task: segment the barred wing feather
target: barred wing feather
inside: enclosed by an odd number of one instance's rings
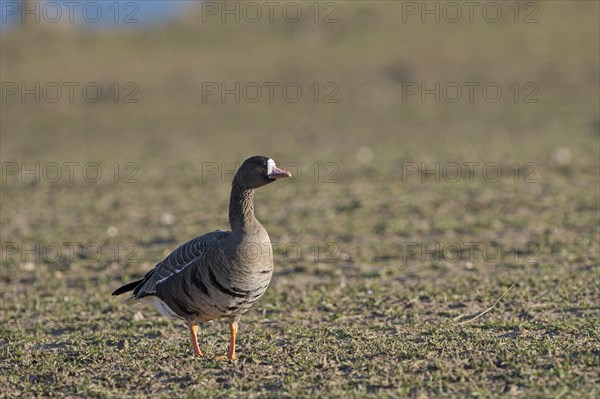
[[[158,284],[183,271],[191,265],[195,263],[201,264],[203,262],[194,262],[202,257],[208,252],[214,251],[218,247],[220,242],[230,233],[218,230],[195,238],[183,244],[175,250],[162,261],[156,265],[156,267],[146,274],[143,281],[136,287],[133,293],[136,299],[140,299],[146,296],[155,295]]]

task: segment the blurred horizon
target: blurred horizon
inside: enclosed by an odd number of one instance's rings
[[[92,0],[71,1],[67,0],[0,0],[0,31],[9,31],[13,29],[19,29],[22,23],[37,23],[71,25],[77,28],[89,31],[140,29],[151,29],[158,25],[167,23],[178,18],[190,8],[199,6],[198,1],[190,0],[178,0],[174,1],[156,0],[147,1],[139,0],[98,1]]]
[[[30,24],[27,29],[11,29],[2,33],[3,122],[3,153],[18,154],[32,153],[36,147],[30,142],[23,148],[15,138],[32,135],[43,122],[45,134],[35,134],[37,145],[49,150],[55,147],[48,138],[70,137],[61,144],[85,151],[84,138],[102,149],[139,151],[131,146],[105,147],[92,133],[100,133],[105,137],[128,137],[141,133],[167,152],[175,143],[164,138],[164,132],[185,141],[193,138],[193,130],[203,131],[203,142],[222,142],[218,135],[225,130],[243,146],[257,144],[246,133],[277,137],[277,143],[306,144],[306,138],[318,146],[337,136],[336,146],[352,146],[354,152],[365,146],[383,151],[394,147],[397,136],[426,141],[432,137],[444,147],[460,150],[452,144],[454,135],[471,137],[474,144],[491,135],[500,141],[531,140],[541,134],[549,140],[567,130],[571,137],[593,137],[598,122],[598,24],[595,16],[599,3],[541,2],[535,14],[525,7],[514,17],[506,7],[503,19],[492,23],[476,13],[473,23],[464,18],[457,23],[441,22],[403,9],[405,3],[373,2],[351,2],[316,13],[307,6],[301,19],[291,21],[277,8],[271,21],[265,11],[259,22],[249,22],[251,9],[240,15],[223,16],[216,10],[196,6],[176,18],[144,30],[104,30],[89,36],[86,29],[63,29],[61,24],[48,23]],[[224,94],[238,83],[248,96],[261,89],[260,102],[245,98],[240,101]],[[295,102],[284,99],[283,87],[295,84],[303,90],[301,101]],[[90,101],[79,92],[88,84],[104,90],[99,101]],[[59,101],[28,94],[27,90],[52,93],[61,89]],[[272,103],[267,96],[271,80],[279,85]],[[69,84],[78,84],[75,99],[68,100]],[[498,101],[486,98],[499,89],[501,96]],[[340,151],[320,146],[330,156]],[[262,141],[267,150],[272,150],[274,142]],[[23,116],[35,109],[35,118]],[[581,21],[575,30],[570,21]],[[219,91],[207,96],[207,89]],[[462,97],[454,101],[457,89]],[[411,145],[406,141],[400,150]]]

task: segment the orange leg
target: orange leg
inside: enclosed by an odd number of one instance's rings
[[[228,352],[227,357],[232,360],[236,360],[237,358],[235,352],[235,346],[236,338],[238,330],[238,324],[237,320],[230,320],[229,327],[230,325],[230,332],[231,338],[230,347]]]
[[[199,347],[197,338],[198,324],[190,321],[189,324],[189,328],[191,335],[193,348],[195,355],[199,357],[203,355],[202,354]]]
[[[237,357],[235,353],[235,346],[236,338],[238,330],[238,319],[232,317],[229,322],[231,340],[229,349],[227,355],[216,356],[216,360],[224,360],[228,359],[233,360],[237,360]]]

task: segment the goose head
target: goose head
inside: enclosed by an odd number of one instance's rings
[[[255,189],[273,182],[279,179],[291,177],[291,173],[277,167],[275,162],[270,158],[263,156],[254,156],[245,160],[238,170],[234,178],[233,183],[247,189]]]

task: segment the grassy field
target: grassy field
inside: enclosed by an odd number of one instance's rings
[[[276,13],[273,22],[223,22],[197,8],[171,24],[137,30],[86,32],[67,24],[37,24],[1,33],[1,146],[0,397],[340,397],[508,397],[541,398],[600,397],[600,233],[599,228],[600,72],[598,2],[499,2],[504,18],[494,23],[484,20],[478,7],[473,21],[422,20],[403,2],[354,2],[321,9],[316,24],[310,2],[297,2],[304,18],[293,24]],[[151,308],[128,307],[109,294],[122,284],[140,276],[182,242],[206,232],[227,227],[228,192],[235,164],[254,154],[264,154],[289,167],[296,178],[265,187],[256,193],[256,212],[275,244],[275,276],[263,299],[241,320],[238,340],[240,359],[236,363],[214,360],[228,350],[227,322],[217,321],[201,326],[200,345],[206,356],[193,358],[187,330],[180,322],[164,319]],[[238,82],[249,90],[239,96],[208,95],[206,90]],[[277,81],[274,98],[251,102],[253,88]],[[302,88],[302,97],[294,103],[278,89],[287,84]],[[104,90],[97,102],[80,92],[86,85]],[[439,96],[408,93],[424,84],[433,91],[440,84]],[[38,81],[40,98],[22,93],[22,84],[34,91]],[[64,89],[61,99],[51,102],[56,84]],[[483,87],[503,90],[497,101]],[[65,83],[78,85],[70,102]],[[476,86],[472,102],[467,95],[468,83]],[[337,22],[324,23],[323,18],[333,12]],[[477,319],[468,321],[497,303],[494,308]],[[464,91],[456,102],[456,85]]]

